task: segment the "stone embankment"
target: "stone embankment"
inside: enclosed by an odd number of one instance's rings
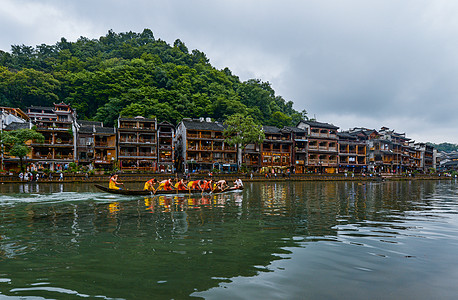
[[[252,178],[249,174],[232,174],[216,174],[211,177],[215,180],[225,179],[229,182],[239,178],[246,182],[288,181],[381,181],[404,180],[425,180],[452,179],[441,174],[416,175],[412,176],[398,175],[367,176],[357,175],[352,176],[341,174],[298,174],[282,175],[284,174],[271,175],[267,177],[263,174],[253,174]],[[63,183],[61,182],[78,183],[101,183],[109,181],[109,175],[90,175],[82,174],[64,173],[62,181],[56,173],[52,179],[46,178],[39,178],[38,181],[34,179],[30,182]],[[146,173],[140,173],[136,174],[128,173],[120,173],[118,182],[144,182],[152,178],[159,180],[178,177],[183,178],[182,174]],[[24,183],[17,174],[7,175],[0,175],[0,183]],[[210,177],[206,174],[191,174],[188,178],[192,180],[199,179],[209,179]]]

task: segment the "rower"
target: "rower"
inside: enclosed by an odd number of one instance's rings
[[[186,184],[184,180],[182,179],[178,181],[175,185],[176,186],[174,186],[177,191],[182,191],[187,190]]]
[[[202,180],[194,180],[196,181],[192,181],[188,182],[187,188],[188,186],[189,193],[191,193],[191,190],[201,190],[202,192],[201,181]]]
[[[203,190],[207,191],[212,190],[213,182],[213,180],[207,180],[209,181],[205,181],[203,188]]]
[[[227,187],[228,187],[226,180],[219,180],[217,183],[218,186],[222,189],[226,188]]]
[[[145,182],[143,190],[147,190],[152,191],[154,190],[154,184],[158,183],[156,182],[158,181],[154,178],[151,179],[146,182]]]
[[[158,188],[157,187],[156,191],[159,190],[165,190],[169,191],[172,190],[172,180],[170,179],[166,179],[168,180],[164,180],[160,182]]]
[[[109,189],[114,189],[116,190],[121,189],[121,188],[117,186],[119,185],[125,185],[122,183],[117,182],[118,176],[117,174],[113,174],[110,178],[109,185]]]
[[[214,186],[213,191],[219,191],[217,192],[224,191],[228,186],[226,180],[220,180],[216,182]]]
[[[243,183],[241,179],[239,178],[234,181],[235,188],[240,189],[238,188],[243,188]]]

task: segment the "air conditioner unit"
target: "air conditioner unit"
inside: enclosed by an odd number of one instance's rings
[[[91,146],[93,144],[90,142],[86,142],[87,147],[88,146]]]

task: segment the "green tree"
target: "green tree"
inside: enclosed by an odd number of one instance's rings
[[[50,106],[55,102],[62,101],[71,105],[82,119],[97,119],[109,125],[113,124],[123,109],[132,114],[138,114],[142,108],[148,110],[141,115],[156,115],[159,121],[166,121],[175,124],[183,117],[211,117],[219,121],[223,121],[233,114],[239,113],[252,116],[256,123],[295,125],[300,118],[300,113],[293,109],[293,103],[275,94],[269,82],[253,79],[243,82],[227,68],[219,70],[212,66],[204,53],[197,50],[190,51],[182,40],[178,39],[171,45],[161,39],[155,39],[152,30],[146,29],[141,33],[129,32],[119,33],[109,30],[107,34],[97,39],[81,37],[74,43],[63,38],[54,45],[41,44],[35,47],[20,45],[13,46],[11,53],[0,51],[0,105],[17,107],[24,109],[29,105]],[[283,113],[275,118],[271,118],[274,112]]]
[[[1,140],[4,147],[3,151],[9,155],[18,157],[20,160],[20,170],[24,172],[23,159],[30,151],[30,147],[26,145],[26,142],[32,140],[38,142],[44,142],[44,136],[34,130],[30,129],[18,129],[20,130],[8,131],[1,131]]]
[[[277,111],[273,113],[270,119],[269,123],[271,126],[275,126],[279,128],[282,128],[291,124],[292,118],[285,114],[279,111]]]
[[[223,133],[226,142],[230,145],[238,145],[237,154],[237,160],[238,168],[240,169],[242,161],[242,151],[248,144],[255,143],[262,143],[265,137],[263,130],[261,125],[256,124],[254,120],[251,116],[247,116],[242,114],[233,114],[223,123],[227,126]]]

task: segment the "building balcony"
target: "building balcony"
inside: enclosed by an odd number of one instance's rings
[[[172,132],[159,132],[159,137],[169,138],[173,137],[173,136]]]
[[[170,144],[168,145],[159,145],[159,149],[162,150],[172,150],[173,148],[174,147]]]
[[[160,158],[159,157],[158,162],[167,163],[172,163],[173,161],[173,159],[171,158]]]
[[[315,137],[320,137],[325,138],[336,139],[337,137],[337,135],[335,134],[331,134],[321,133],[311,132],[310,136]]]
[[[110,160],[96,159],[94,161],[95,164],[111,164],[114,162]]]
[[[338,164],[338,160],[336,159],[328,160],[310,159],[309,159],[308,163],[309,165],[318,166],[325,166],[334,165]]]
[[[67,154],[55,154],[53,159],[66,160],[73,160],[73,155],[71,154],[65,155]]]
[[[156,143],[155,139],[146,139],[140,138],[139,141],[141,143],[152,144]]]
[[[204,139],[209,140],[213,139],[211,135],[209,134],[189,134],[188,132],[187,137],[189,139]]]
[[[116,147],[114,143],[100,142],[96,142],[95,145],[96,148],[114,148]]]
[[[121,143],[138,143],[138,139],[134,138],[120,138],[119,141]]]
[[[120,155],[120,157],[125,157],[123,158],[130,157],[134,158],[137,157],[141,157],[156,158],[157,156],[157,154],[156,153],[144,152],[122,152],[121,150]]]

